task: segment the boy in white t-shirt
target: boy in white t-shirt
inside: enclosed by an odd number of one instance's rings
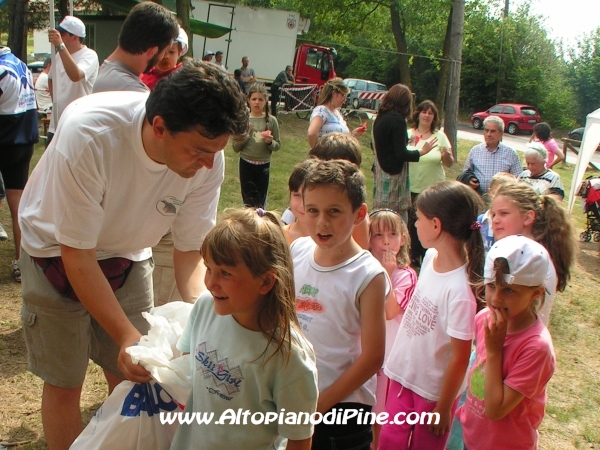
[[[364,177],[356,165],[340,160],[323,161],[315,160],[307,163],[307,173],[302,190],[306,225],[311,236],[299,238],[291,245],[296,289],[296,309],[301,327],[316,353],[319,388],[317,411],[323,414],[334,412],[336,417],[356,415],[344,424],[320,424],[315,427],[312,444],[313,449],[347,448],[349,438],[355,449],[369,449],[372,440],[371,425],[361,423],[360,418],[375,405],[376,373],[382,366],[385,344],[384,301],[389,290],[389,284],[382,266],[368,251],[362,249],[352,238],[352,230],[365,219],[367,208],[365,202],[366,194]]]

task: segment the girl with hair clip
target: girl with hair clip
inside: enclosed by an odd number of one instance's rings
[[[191,353],[192,390],[185,412],[212,412],[217,421],[225,411],[250,411],[253,418],[260,413],[264,417],[270,414],[313,413],[316,409],[318,392],[314,351],[300,331],[296,314],[293,271],[289,248],[277,217],[264,209],[227,210],[225,217],[207,235],[200,250],[206,267],[205,282],[207,289],[196,302],[177,346],[181,351]],[[287,449],[309,449],[314,425],[290,424],[280,420],[255,426],[245,415],[234,423],[235,415],[226,424],[215,424],[215,420],[207,424],[180,424],[170,449],[227,449],[238,448],[259,449],[276,448],[279,435],[287,439]]]
[[[544,246],[549,253],[552,263],[548,267],[548,272],[545,284],[546,292],[544,304],[539,308],[538,314],[546,326],[548,326],[550,313],[557,292],[564,291],[571,275],[571,269],[575,260],[575,251],[578,247],[574,227],[567,214],[555,198],[548,195],[538,195],[529,184],[518,182],[501,187],[497,192],[491,204],[490,211],[493,232],[496,243],[507,236],[521,234],[534,240]]]
[[[546,248],[525,236],[508,236],[494,244],[487,256],[485,267],[485,297],[487,308],[478,313],[475,319],[475,328],[477,345],[476,360],[469,372],[469,383],[466,401],[457,414],[463,426],[465,449],[474,450],[534,450],[538,448],[538,428],[543,419],[546,400],[546,387],[555,370],[555,356],[551,336],[536,312],[536,306],[544,297],[544,284],[550,263]]]
[[[406,225],[396,211],[382,209],[373,211],[369,214],[370,224],[369,228],[370,234],[369,249],[373,255],[382,265],[390,278],[393,288],[385,302],[386,326],[385,360],[389,354],[399,328],[402,317],[412,296],[417,280],[417,274],[410,265],[410,237]],[[381,369],[377,374],[376,404],[372,411],[377,414],[385,411],[389,379]],[[373,448],[378,449],[378,441],[381,425],[375,423],[373,427]]]
[[[418,413],[437,413],[440,421],[428,425],[419,423],[413,425],[390,423],[383,425],[378,448],[385,450],[413,449],[443,450],[447,439],[459,396],[465,388],[465,378],[473,335],[473,321],[476,311],[476,294],[480,289],[483,267],[483,243],[476,218],[483,206],[480,197],[469,187],[454,181],[444,181],[425,189],[418,197],[416,207],[418,236],[424,247],[429,249],[425,256],[414,293],[403,318],[383,371],[390,379],[386,409],[390,418],[402,419],[402,413],[414,411]]]
[[[358,127],[350,131],[346,122],[341,114],[340,109],[344,103],[349,90],[341,78],[334,78],[326,82],[321,88],[318,101],[318,105],[313,109],[308,130],[308,143],[311,148],[316,144],[319,138],[328,133],[335,132],[340,132],[357,136],[361,136],[366,130],[366,126]]]
[[[270,173],[270,162],[272,153],[280,149],[280,136],[278,124],[276,117],[270,116],[267,104],[267,91],[263,84],[254,83],[248,89],[247,98],[250,110],[248,134],[233,137],[233,148],[236,153],[240,153],[239,168],[240,183],[243,202],[245,206],[264,208],[266,204]]]

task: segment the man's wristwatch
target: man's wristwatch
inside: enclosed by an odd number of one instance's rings
[[[64,43],[62,43],[57,47],[57,51],[59,51],[59,52],[65,49],[66,47]]]

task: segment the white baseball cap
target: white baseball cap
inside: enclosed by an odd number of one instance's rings
[[[59,31],[66,32],[77,36],[83,39],[86,35],[85,26],[83,22],[79,19],[75,17],[71,16],[65,16],[65,17],[60,24],[56,29]]]
[[[181,45],[182,51],[181,56],[182,56],[187,53],[188,49],[188,36],[184,29],[180,26],[179,27],[179,34],[174,40],[175,43],[180,43]]]
[[[496,242],[489,251],[486,258],[484,272],[485,283],[493,282],[495,278],[494,264],[496,259],[503,258],[507,260],[510,273],[503,276],[507,284],[535,287],[544,285],[547,277],[550,261],[547,250],[540,244],[529,238],[519,235],[512,235],[504,238]]]

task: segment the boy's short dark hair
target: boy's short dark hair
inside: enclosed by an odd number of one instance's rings
[[[122,25],[118,40],[118,46],[129,53],[137,55],[141,54],[153,47],[158,47],[160,51],[172,44],[174,39],[179,35],[179,26],[173,13],[159,4],[148,1],[145,1],[132,8]]]
[[[366,202],[366,189],[364,176],[358,167],[354,164],[344,160],[332,160],[324,161],[316,159],[307,160],[307,171],[302,189],[303,194],[307,189],[311,189],[318,186],[331,186],[339,189],[345,192],[352,206],[354,212]]]
[[[172,133],[183,132],[196,129],[205,137],[212,139],[225,134],[242,134],[246,131],[248,124],[248,111],[246,105],[246,99],[238,86],[237,82],[213,64],[197,61],[187,62],[181,68],[159,82],[151,92],[146,103],[146,118],[151,124],[155,116],[159,116],[164,119],[166,128]]]
[[[360,167],[362,160],[360,145],[359,141],[351,134],[338,132],[333,132],[326,134],[318,140],[314,147],[309,152],[309,157],[315,157],[322,160],[341,159],[349,161]]]
[[[295,192],[299,192],[301,189],[303,184],[306,177],[307,172],[310,166],[310,160],[306,160],[296,164],[293,169],[288,181],[288,186],[290,193]]]

